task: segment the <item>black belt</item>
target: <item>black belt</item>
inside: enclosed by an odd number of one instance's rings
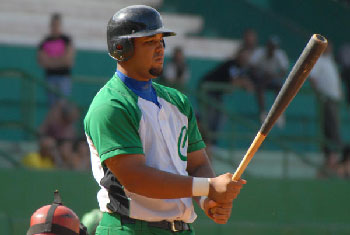
[[[190,228],[188,224],[182,221],[177,220],[172,222],[167,221],[163,220],[164,221],[155,222],[151,222],[145,221],[143,222],[147,222],[148,226],[153,227],[155,227],[172,231],[173,232],[177,232],[190,230]],[[129,217],[123,216],[121,216],[121,223],[124,224],[132,224],[136,223],[137,220]]]

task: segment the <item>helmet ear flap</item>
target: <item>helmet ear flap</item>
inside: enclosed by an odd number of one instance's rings
[[[132,57],[134,50],[133,42],[132,38],[119,38],[117,39],[111,40],[109,44],[108,45],[109,55],[113,58],[117,60],[118,62],[125,61]]]

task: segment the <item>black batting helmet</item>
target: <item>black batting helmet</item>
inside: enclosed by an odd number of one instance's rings
[[[118,61],[125,61],[132,57],[134,51],[134,47],[133,43],[132,38],[150,36],[157,34],[162,33],[164,37],[177,35],[173,31],[163,28],[162,18],[158,11],[151,7],[143,5],[134,5],[122,9],[115,13],[108,23],[107,28],[107,42],[109,54],[110,56]]]

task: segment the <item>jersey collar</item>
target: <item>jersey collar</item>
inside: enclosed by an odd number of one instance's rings
[[[130,77],[127,76],[121,72],[122,71],[117,70],[117,75],[124,83],[128,88],[134,90],[142,92],[151,92],[152,87],[152,83],[151,79],[148,81],[139,81]]]

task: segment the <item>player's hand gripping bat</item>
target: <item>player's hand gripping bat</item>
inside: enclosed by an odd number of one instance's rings
[[[240,178],[247,166],[277,120],[285,110],[291,101],[295,96],[301,87],[308,76],[313,67],[320,56],[326,48],[328,43],[325,37],[318,34],[314,34],[311,38],[296,62],[283,85],[270,110],[261,127],[254,140],[247,151],[239,166],[234,174],[232,179],[236,181],[240,179]]]

